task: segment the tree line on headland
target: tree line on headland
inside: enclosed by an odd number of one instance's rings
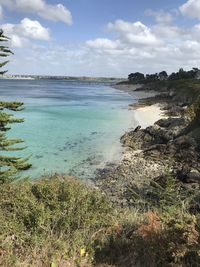
[[[163,81],[170,80],[168,81],[187,79],[200,79],[200,70],[197,68],[193,68],[192,70],[186,71],[182,68],[180,68],[178,72],[173,72],[172,74],[168,75],[166,71],[158,72],[160,73],[148,74],[144,74],[139,72],[131,73],[128,76],[128,80],[129,82],[134,84],[139,83],[143,84],[144,83],[159,81]]]

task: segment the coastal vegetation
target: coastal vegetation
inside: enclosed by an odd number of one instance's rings
[[[23,181],[3,185],[0,189],[0,237],[1,241],[0,254],[0,266],[198,266],[200,262],[199,250],[200,224],[199,215],[191,213],[188,208],[188,199],[180,191],[179,185],[172,180],[168,180],[167,186],[157,188],[156,191],[160,198],[160,202],[156,203],[136,195],[132,196],[136,207],[132,209],[124,209],[111,205],[110,201],[101,192],[86,185],[73,178],[55,176],[33,182]]]
[[[152,82],[161,81],[173,81],[178,80],[195,79],[199,79],[200,77],[200,70],[197,68],[193,68],[192,70],[186,71],[182,68],[180,68],[178,72],[174,72],[169,75],[168,75],[166,71],[163,71],[159,73],[152,74],[148,74],[144,75],[145,74],[137,72],[135,73],[130,73],[128,76],[128,83],[139,84],[144,84]]]
[[[160,168],[160,160],[162,160],[163,173],[151,179],[142,174],[139,178],[139,171],[131,173],[135,163],[132,157],[129,166],[117,166],[115,173],[111,172],[111,180],[108,171],[104,172],[104,179],[96,186],[84,183],[73,177],[56,175],[44,177],[33,181],[21,178],[21,171],[31,167],[27,159],[18,158],[8,155],[0,156],[0,266],[6,267],[17,266],[45,266],[57,267],[72,266],[127,267],[136,266],[141,267],[184,266],[200,266],[200,223],[199,158],[200,133],[199,129],[200,111],[200,83],[197,76],[198,69],[186,72],[181,69],[178,73],[168,76],[164,70],[158,74],[148,75],[137,73],[129,76],[127,83],[144,82],[143,90],[154,90],[159,92],[158,96],[145,100],[146,105],[159,102],[165,104],[164,109],[166,113],[170,113],[174,117],[162,120],[147,129],[136,129],[124,135],[121,139],[122,144],[134,152],[142,150],[145,158],[136,157],[139,161],[139,168],[143,169],[142,162],[157,163]],[[20,123],[24,120],[13,117],[13,112],[23,109],[23,103],[1,101],[0,106],[0,150],[5,153],[23,149],[17,145],[23,141],[19,139],[8,139],[6,134],[12,123]],[[1,46],[1,56],[8,56],[11,52],[7,47]],[[1,41],[7,41],[6,37],[1,33]],[[120,193],[114,198],[117,189]],[[152,172],[148,164],[148,173]],[[4,110],[10,110],[9,114]],[[188,168],[186,173],[184,166]],[[2,67],[8,62],[4,62]]]

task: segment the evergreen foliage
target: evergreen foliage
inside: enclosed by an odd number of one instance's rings
[[[24,121],[22,119],[15,118],[13,114],[7,112],[8,110],[13,111],[19,111],[23,109],[23,103],[17,102],[10,102],[0,101],[0,151],[4,151],[6,154],[6,151],[16,151],[24,149],[23,147],[14,146],[24,141],[20,139],[7,139],[7,133],[10,129],[10,125],[14,123],[20,123]],[[26,170],[32,166],[27,162],[29,158],[23,158],[10,156],[5,154],[5,155],[0,154],[0,183],[10,182],[17,178],[17,174],[19,171]],[[0,57],[8,57],[12,52],[7,46],[1,45],[0,48]],[[0,42],[6,42],[9,38],[3,35],[3,31],[0,29]],[[5,61],[0,63],[0,68],[6,65],[10,61]],[[1,76],[8,71],[0,71]]]
[[[141,82],[142,83],[145,79],[145,78],[144,74],[137,72],[136,73],[132,73],[128,75],[128,79],[129,81],[134,83],[136,81],[137,82]]]
[[[200,70],[197,68],[193,68],[192,70],[186,71],[182,68],[180,68],[178,72],[174,73],[176,72],[171,73],[168,77],[168,75],[166,71],[159,72],[161,73],[148,74],[144,75],[145,74],[137,72],[135,73],[131,73],[128,75],[128,79],[129,83],[137,84],[140,83],[145,83],[143,84],[159,81],[172,81],[191,80],[195,80],[193,79],[199,80],[200,78]]]

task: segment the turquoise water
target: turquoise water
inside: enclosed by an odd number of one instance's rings
[[[92,177],[96,169],[104,166],[106,162],[119,160],[121,148],[119,140],[121,135],[131,127],[135,127],[133,112],[128,110],[128,105],[134,101],[132,97],[128,94],[114,89],[108,84],[98,83],[46,80],[0,80],[0,94],[2,100],[16,100],[24,102],[26,109],[21,112],[17,113],[18,117],[22,117],[26,119],[23,124],[13,125],[9,135],[22,138],[26,141],[28,148],[22,152],[14,152],[18,155],[32,155],[30,160],[33,165],[32,169],[25,173],[34,178],[44,174],[61,173],[65,173],[78,176],[85,179]]]

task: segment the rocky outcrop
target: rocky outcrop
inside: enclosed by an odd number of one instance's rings
[[[142,129],[138,126],[135,130],[125,133],[121,138],[121,143],[125,149],[122,162],[117,166],[113,165],[98,171],[97,176],[96,183],[106,194],[110,196],[111,200],[121,206],[129,206],[133,204],[129,200],[128,196],[130,189],[136,187],[144,191],[144,185],[157,178],[165,176],[166,171],[171,173],[188,187],[189,187],[191,183],[196,183],[198,188],[200,184],[200,163],[199,146],[195,139],[191,135],[187,133],[186,128],[190,122],[187,118],[178,116],[180,117],[170,117],[166,119],[162,119],[158,121],[152,126]]]
[[[155,162],[154,159],[146,159],[142,151],[136,151],[127,149],[124,154],[122,162],[118,165],[108,165],[106,168],[98,170],[97,175],[95,179],[95,184],[108,196],[109,196],[112,202],[122,207],[130,206],[134,204],[128,196],[130,192],[130,188],[136,187],[136,186],[142,190],[143,186],[146,181],[149,181],[154,178],[165,173],[166,169],[166,162],[158,161],[160,162]]]

